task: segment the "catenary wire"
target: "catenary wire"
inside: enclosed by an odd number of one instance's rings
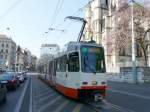
[[[14,2],[1,16],[0,14],[0,19],[2,19],[7,16],[10,12],[20,4],[23,0],[18,0]]]

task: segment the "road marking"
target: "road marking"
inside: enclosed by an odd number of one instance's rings
[[[25,84],[20,97],[18,103],[16,104],[15,111],[13,112],[20,112],[21,110],[22,104],[27,91],[30,80],[29,78]]]
[[[33,92],[32,94],[33,90],[32,86],[33,88],[32,81],[32,77],[30,77],[30,99],[29,112],[32,112],[33,110],[33,106],[32,108],[33,104],[33,98],[32,100],[33,97]]]
[[[133,93],[126,92],[117,90],[110,89],[107,91],[115,92],[113,93],[118,93],[131,96],[141,98],[148,100],[150,100],[150,97],[137,94]]]
[[[62,98],[62,96],[57,96],[56,98],[42,106],[41,107],[38,111],[39,112],[44,112],[45,109],[53,104],[58,100]]]
[[[37,93],[35,97],[37,98],[42,97],[46,95],[47,97],[47,94],[50,94],[54,91],[48,91],[41,93]]]
[[[65,100],[54,112],[62,112],[62,110],[69,102],[69,100]]]
[[[122,107],[108,102],[105,100],[103,100],[105,104],[111,107],[113,107],[113,108],[122,112],[136,112],[136,111]]]
[[[41,93],[51,90],[49,87],[43,87],[43,89],[38,89],[39,91],[39,93]]]
[[[39,99],[38,98],[38,102],[41,102],[55,95],[56,95],[56,93],[52,93],[52,94],[46,96]]]
[[[82,108],[83,104],[77,104],[73,110],[72,112],[80,112],[81,108]]]

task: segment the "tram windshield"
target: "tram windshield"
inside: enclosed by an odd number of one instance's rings
[[[105,70],[105,65],[104,52],[103,48],[99,47],[89,46],[82,46],[81,49],[81,66],[82,72],[93,73],[103,73],[107,70]]]

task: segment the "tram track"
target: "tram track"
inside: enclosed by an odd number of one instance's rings
[[[136,111],[126,108],[116,105],[106,101],[107,100],[104,100],[100,102],[97,102],[97,105],[95,102],[95,104],[92,102],[93,103],[89,102],[83,102],[85,101],[81,102],[84,103],[87,107],[88,108],[94,112],[110,112],[111,109],[114,109],[114,112],[116,110],[118,112],[136,112]]]

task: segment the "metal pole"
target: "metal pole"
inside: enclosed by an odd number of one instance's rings
[[[136,48],[135,41],[134,28],[134,20],[133,22],[134,17],[133,12],[134,14],[133,9],[133,7],[134,3],[133,5],[134,1],[132,0],[131,3],[132,3],[131,10],[131,14],[132,12],[131,16],[132,20],[131,19],[132,29],[132,71],[134,83],[137,83],[137,79],[136,68]]]

